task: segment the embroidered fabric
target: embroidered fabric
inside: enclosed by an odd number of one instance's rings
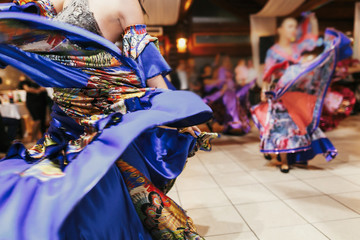
[[[39,8],[40,15],[43,16],[50,18],[54,18],[57,14],[57,13],[51,1],[47,0],[35,0],[37,1],[31,0],[14,0],[13,3],[20,6],[25,5],[29,3],[35,3]]]
[[[88,0],[72,0],[69,5],[68,5],[53,19],[83,28],[89,31],[102,36],[102,34],[98,24],[94,16],[93,12],[90,11],[89,6]]]

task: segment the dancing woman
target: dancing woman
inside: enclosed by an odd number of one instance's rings
[[[324,108],[320,120],[320,126],[321,130],[326,131],[331,130],[337,127],[339,123],[351,114],[354,108],[356,101],[355,92],[341,82],[346,79],[353,73],[360,71],[360,67],[357,60],[346,59],[338,63],[337,67],[328,92],[325,98],[324,103]]]
[[[193,126],[205,122],[211,118],[211,110],[194,93],[168,90],[164,76],[171,70],[157,49],[157,39],[147,34],[140,3],[136,0],[113,0],[105,2],[98,0],[41,0],[37,1],[19,0],[12,4],[1,5],[0,20],[0,62],[2,66],[11,65],[22,71],[41,86],[54,88],[54,104],[50,128],[34,147],[27,149],[20,143],[13,145],[5,158],[0,161],[0,223],[12,222],[0,228],[0,239],[183,239],[202,239],[196,232],[194,225],[183,209],[166,195],[177,177],[183,170],[187,158],[200,148],[209,150],[209,139],[216,136],[201,133]],[[113,43],[122,37],[122,52]],[[42,14],[37,16],[28,12]]]
[[[241,135],[250,132],[250,125],[248,115],[249,104],[248,97],[248,93],[250,89],[255,83],[255,80],[242,86],[236,86],[231,60],[229,56],[220,56],[219,64],[220,63],[218,68],[214,70],[213,79],[206,81],[204,89],[207,96],[204,97],[204,101],[210,105],[214,112],[214,120],[224,126],[223,133],[239,134]]]
[[[270,49],[266,61],[262,98],[262,103],[252,108],[253,118],[260,130],[261,140],[261,152],[277,158],[281,161],[280,170],[285,173],[289,172],[289,165],[296,163],[305,164],[317,154],[324,154],[328,161],[336,156],[337,152],[335,148],[318,127],[323,101],[337,61],[345,58],[352,54],[348,39],[335,30],[327,30],[325,38],[325,49],[323,53],[311,62],[301,64],[301,51],[309,50],[315,46],[315,37],[311,31],[310,23],[316,21],[308,19],[314,17],[310,14],[300,29],[310,31],[302,37],[300,42],[295,44],[291,43],[296,35],[297,22],[293,19],[285,19],[279,30],[279,43]],[[288,47],[280,47],[287,45]]]

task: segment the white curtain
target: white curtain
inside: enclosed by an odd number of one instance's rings
[[[285,16],[291,13],[298,8],[301,4],[305,2],[305,0],[269,0],[262,10],[259,13],[255,14],[258,16],[265,17],[270,17]]]
[[[256,14],[250,16],[251,42],[253,58],[254,67],[258,73],[258,80],[261,80],[262,69],[260,65],[260,55],[259,48],[260,50],[259,41],[260,37],[267,36],[271,36],[276,34],[276,17],[281,16],[285,16],[289,14],[298,8],[306,0],[269,0],[262,10]]]
[[[353,52],[354,50],[353,57],[356,59],[360,59],[360,2],[356,2],[358,3],[355,3],[355,9],[354,26],[354,39]]]
[[[147,15],[145,19],[147,25],[158,26],[162,26],[175,25],[177,22],[179,17],[180,11],[181,0],[145,0],[143,3],[145,9],[147,13]]]
[[[253,64],[255,69],[258,74],[257,77],[257,81],[258,85],[261,85],[261,78],[263,70],[260,65],[260,37],[266,36],[270,36],[275,35],[276,29],[276,18],[274,17],[262,17],[254,15],[250,15],[250,25],[251,31],[250,38],[252,50]]]

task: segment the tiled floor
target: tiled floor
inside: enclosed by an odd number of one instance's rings
[[[292,169],[289,174],[283,174],[276,168],[267,166],[267,161],[260,155],[258,146],[259,142],[257,129],[253,129],[251,133],[243,137],[234,137],[224,136],[215,142],[212,153],[201,152],[190,160],[184,172],[179,178],[174,189],[169,194],[186,209],[197,225],[199,233],[209,240],[251,240],[255,239],[294,240],[320,240],[324,239],[341,240],[360,240],[360,116],[353,116],[342,122],[341,126],[327,134],[339,151],[338,157],[328,164],[320,155],[310,162],[311,169]]]

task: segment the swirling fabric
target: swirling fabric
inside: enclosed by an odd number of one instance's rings
[[[217,135],[202,135],[197,139],[187,134],[179,133],[176,129],[203,123],[211,118],[211,110],[194,93],[150,88],[146,87],[146,80],[154,76],[167,74],[170,69],[156,48],[156,40],[147,34],[144,25],[129,26],[122,37],[128,42],[121,52],[114,44],[99,36],[78,27],[65,24],[32,14],[20,12],[36,12],[51,18],[57,13],[48,1],[20,1],[15,5],[7,4],[0,13],[0,61],[2,66],[11,65],[22,71],[42,86],[55,88],[55,100],[50,128],[32,149],[27,149],[19,143],[13,145],[5,158],[0,161],[0,222],[12,222],[0,228],[0,239],[189,239],[201,239],[185,211],[165,195],[184,167],[188,155],[193,155],[194,149],[209,148],[209,140]]]
[[[332,29],[327,29],[325,35],[325,42],[326,46],[324,52],[311,62],[306,64],[299,64],[288,67],[275,86],[273,90],[267,93],[269,97],[267,103],[262,103],[252,108],[254,120],[261,132],[261,152],[268,153],[288,153],[288,160],[291,162],[305,162],[311,159],[317,154],[324,154],[327,160],[330,160],[336,156],[337,152],[335,148],[318,127],[324,99],[337,61],[347,57],[351,55],[350,41],[344,34]]]
[[[236,130],[243,134],[247,134],[250,130],[250,124],[247,111],[250,107],[248,96],[249,90],[255,85],[255,80],[252,81],[243,86],[236,86],[234,81],[234,77],[232,73],[224,67],[220,67],[218,70],[218,80],[216,84],[205,86],[205,90],[208,94],[203,98],[205,103],[209,104],[209,106],[213,109],[214,113],[214,119],[220,124],[224,125],[224,132],[231,132],[232,130]]]

